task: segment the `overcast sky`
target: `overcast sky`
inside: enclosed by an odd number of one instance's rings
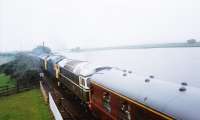
[[[200,0],[0,0],[0,51],[23,50],[27,50],[39,45],[44,41],[46,45],[54,49],[60,49],[71,48],[77,46],[84,48],[89,47],[95,47],[112,46],[125,45],[149,43],[178,42],[184,42],[188,39],[194,38],[195,39],[200,39]]]

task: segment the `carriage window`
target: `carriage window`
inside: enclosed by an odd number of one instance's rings
[[[103,92],[103,100],[102,98],[103,107],[109,112],[111,112],[111,106],[110,101],[111,103],[111,97],[109,93],[105,92]]]
[[[85,80],[81,77],[79,77],[79,85],[81,86],[85,86]]]
[[[84,87],[85,85],[85,80],[83,79],[81,79],[81,83]]]
[[[122,120],[131,120],[131,107],[128,103],[124,102],[122,102],[120,106],[120,110],[119,119]]]

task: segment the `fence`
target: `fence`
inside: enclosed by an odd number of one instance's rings
[[[16,86],[9,86],[5,85],[7,86],[0,86],[0,97],[5,96],[11,95],[14,94],[25,91],[27,91],[36,87],[36,86],[27,87],[23,87],[19,88]]]
[[[59,111],[52,97],[51,93],[49,93],[49,105],[52,112],[54,116],[55,120],[63,120],[63,119],[60,112]]]
[[[15,86],[14,87],[4,86],[0,86],[0,97],[3,96],[7,96],[13,94],[14,94],[18,91],[17,90]]]
[[[40,89],[42,93],[44,99],[47,104],[48,102],[48,95],[49,97],[47,89],[43,84],[41,80],[40,82]]]

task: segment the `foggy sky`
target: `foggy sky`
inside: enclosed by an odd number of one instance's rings
[[[65,49],[79,46],[83,48],[92,47],[114,46],[135,44],[152,43],[175,42],[184,42],[188,39],[194,38],[195,39],[200,39],[200,13],[199,15],[200,7],[200,0],[0,0],[0,52],[16,50],[29,50],[38,45],[41,45],[44,40],[46,45],[54,49]]]

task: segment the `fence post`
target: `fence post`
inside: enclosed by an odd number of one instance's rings
[[[17,87],[16,91],[18,94],[19,90],[19,80],[17,78],[16,83],[16,89]]]
[[[6,96],[8,96],[9,95],[8,90],[8,85],[6,85]]]

